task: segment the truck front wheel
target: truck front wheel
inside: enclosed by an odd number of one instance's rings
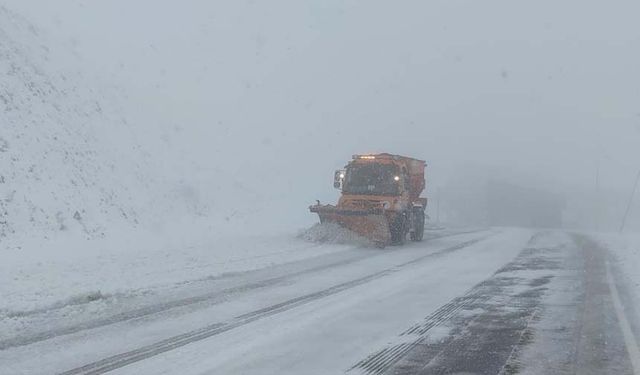
[[[406,242],[407,222],[407,218],[405,214],[401,214],[392,222],[390,226],[391,238],[391,243],[394,245],[402,245]]]
[[[423,240],[424,232],[425,221],[425,217],[424,210],[420,209],[415,209],[413,213],[413,223],[414,227],[410,234],[411,240],[417,242]]]

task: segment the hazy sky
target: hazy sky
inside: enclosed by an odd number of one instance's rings
[[[597,164],[601,163],[603,184],[627,190],[640,164],[640,29],[637,22],[640,6],[637,1],[380,1],[200,1],[116,0],[99,2],[74,0],[46,1],[0,0],[44,29],[50,39],[60,41],[77,52],[59,57],[66,70],[75,65],[96,81],[127,94],[122,99],[139,135],[156,139],[160,149],[162,137],[182,139],[190,146],[175,151],[180,157],[205,163],[232,154],[240,176],[244,170],[293,174],[290,183],[303,180],[311,195],[330,189],[331,170],[342,165],[353,152],[390,151],[428,159],[433,183],[442,184],[463,165],[503,175],[518,181],[562,188],[592,185]]]

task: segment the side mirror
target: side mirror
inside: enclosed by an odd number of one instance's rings
[[[345,175],[345,171],[343,170],[336,170],[334,174],[334,188],[339,189],[341,189]]]

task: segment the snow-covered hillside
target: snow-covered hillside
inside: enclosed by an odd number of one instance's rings
[[[132,226],[137,223],[140,189],[153,183],[143,157],[129,138],[119,138],[116,144],[112,135],[126,133],[128,125],[115,105],[85,82],[79,72],[70,72],[56,68],[52,61],[49,43],[37,28],[4,7],[0,7],[0,72],[2,79],[0,90],[0,242],[20,246],[18,242],[12,242],[13,237],[49,237],[60,231],[76,231],[89,238],[101,237],[109,223],[124,222]]]
[[[215,151],[223,145],[228,150],[235,150],[223,136],[230,131],[221,125],[209,141],[213,158],[190,155],[189,150],[200,135],[181,131],[184,125],[156,123],[157,113],[138,114],[135,103],[128,102],[127,85],[105,84],[105,77],[93,70],[73,44],[56,40],[16,12],[0,5],[0,73],[3,77],[0,92],[0,242],[2,249],[40,249],[60,239],[99,241],[128,234],[143,242],[142,238],[174,235],[183,240],[198,241],[211,234],[256,231],[258,223],[265,224],[265,213],[275,209],[284,196],[263,194],[245,182],[255,177],[265,184],[265,171],[244,165],[237,155],[244,154],[240,149],[235,156]],[[243,170],[237,176],[234,171],[238,164]]]

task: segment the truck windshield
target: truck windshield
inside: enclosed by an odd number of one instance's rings
[[[390,195],[398,195],[398,184],[394,179],[397,174],[397,169],[394,165],[374,164],[366,164],[362,165],[352,166],[347,169],[345,180],[343,187],[343,192],[350,194]]]

